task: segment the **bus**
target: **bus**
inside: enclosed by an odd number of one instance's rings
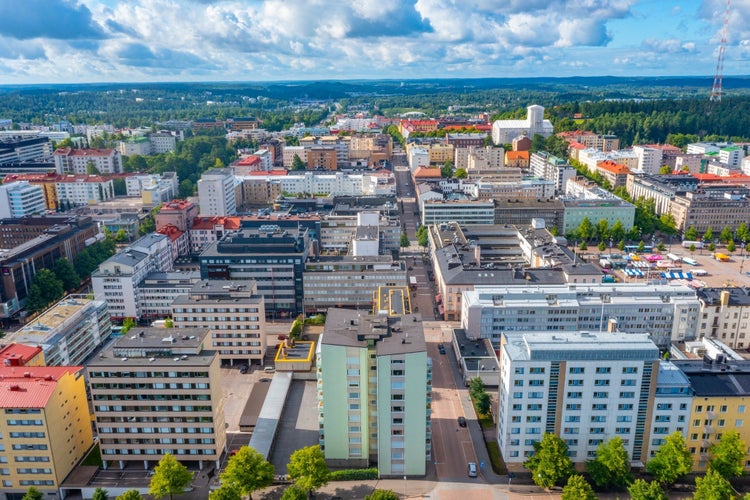
[[[625,245],[624,250],[627,253],[650,253],[654,250],[652,245],[644,245],[642,250],[639,251],[639,245]]]

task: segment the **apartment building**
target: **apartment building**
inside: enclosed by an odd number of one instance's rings
[[[154,217],[157,230],[166,225],[172,225],[178,228],[180,231],[187,232],[191,229],[192,224],[198,214],[198,206],[191,202],[186,200],[174,199],[174,200],[164,203]]]
[[[329,308],[323,334],[317,349],[320,444],[327,462],[333,466],[364,467],[376,463],[381,477],[425,476],[427,462],[431,456],[431,360],[427,355],[421,320],[417,315],[389,316],[368,316],[356,311]]]
[[[20,135],[6,135],[0,135],[0,165],[9,165],[21,163],[47,162],[51,162],[53,158],[52,141],[47,137],[40,136],[32,137],[28,137]]]
[[[114,187],[112,178],[106,178],[100,175],[79,175],[70,174],[58,176],[55,183],[57,194],[57,198],[60,205],[66,209],[98,203],[114,198]]]
[[[212,169],[202,174],[201,178],[198,182],[198,194],[200,206],[200,212],[201,216],[232,216],[237,214],[237,202],[235,190],[235,178],[231,169]]]
[[[193,287],[200,279],[200,273],[196,271],[180,271],[164,272],[154,271],[148,273],[137,287],[136,296],[136,310],[140,312],[140,319],[153,320],[164,319],[172,316],[172,303],[180,296],[188,294]]]
[[[650,410],[650,438],[643,442],[649,452],[643,454],[641,462],[644,463],[655,455],[661,445],[666,441],[666,437],[675,432],[687,436],[691,416],[694,393],[690,380],[680,368],[673,363],[661,360],[659,364],[655,390]]]
[[[646,145],[633,145],[632,150],[638,158],[637,170],[649,174],[658,174],[662,164],[662,160],[663,152],[661,148],[650,147]]]
[[[670,206],[670,212],[674,218],[677,229],[683,231],[692,226],[701,234],[706,231],[708,227],[719,228],[726,226],[737,228],[742,223],[750,220],[750,199],[742,194],[736,194],[731,192],[717,193],[703,192],[688,192],[681,196],[675,196]]]
[[[525,150],[511,151],[506,151],[504,161],[506,167],[511,168],[518,168],[524,170],[529,169],[530,163],[530,152]]]
[[[575,142],[580,144],[587,148],[593,148],[605,152],[618,150],[620,146],[620,142],[618,136],[607,134],[599,134],[589,131],[579,131],[569,131],[557,133],[557,136],[562,138],[569,142]]]
[[[216,352],[202,348],[208,338],[209,330],[204,328],[181,329],[147,328],[134,328],[125,336],[121,337],[87,364],[87,372],[101,455],[106,464],[114,462],[122,469],[129,465],[141,466],[148,471],[168,452],[184,464],[195,465],[202,469],[211,462],[218,470],[226,443],[226,422],[224,418],[219,357]]]
[[[31,487],[37,488],[47,499],[61,499],[59,487],[88,452],[94,444],[82,366],[28,367],[1,366],[0,371],[0,389],[3,395],[0,405],[5,418],[0,420],[0,500],[20,499]]]
[[[459,147],[457,145],[454,155],[454,164],[457,169],[465,169],[470,175],[496,171],[504,167],[505,150],[501,147],[494,147],[490,146],[482,147],[477,146]]]
[[[523,463],[535,451],[533,446],[546,432],[561,436],[568,446],[570,459],[580,465],[596,457],[596,450],[600,444],[615,436],[621,437],[632,464],[645,462],[651,430],[649,424],[650,396],[655,393],[659,362],[659,349],[646,334],[612,332],[596,333],[575,330],[566,332],[551,333],[547,331],[503,332],[500,344],[500,385],[499,390],[497,440],[505,463],[512,470],[523,471]]]
[[[471,147],[480,148],[484,147],[488,137],[488,133],[448,133],[445,137],[445,143],[453,146],[456,150],[460,148],[469,148]]]
[[[553,181],[555,182],[555,189],[557,193],[564,193],[568,182],[576,177],[576,170],[563,159],[542,151],[531,154],[530,158],[529,167],[531,174],[537,177]]]
[[[512,331],[551,331],[555,332],[574,331],[602,332],[612,328],[631,333],[648,333],[658,346],[667,347],[672,342],[696,339],[700,305],[695,290],[683,285],[638,285],[629,284],[579,284],[524,286],[475,286],[473,290],[463,292],[462,301],[461,325],[471,338],[489,338],[496,347],[500,344],[502,332]]]
[[[750,333],[748,329],[748,319],[750,315],[750,290],[745,287],[728,287],[726,288],[702,288],[697,291],[698,298],[701,306],[699,323],[697,333],[698,337],[716,339],[720,341],[733,349],[745,349],[750,347]]]
[[[37,346],[29,346],[22,344],[16,344],[13,343],[0,346],[0,366],[16,366],[14,367],[26,366],[30,367],[37,366],[46,366],[43,353],[42,348]]]
[[[598,172],[603,176],[603,178],[609,182],[613,189],[626,186],[628,177],[631,173],[630,169],[626,166],[609,160],[607,160],[597,163],[596,170]]]
[[[194,284],[187,294],[176,297],[171,306],[172,316],[175,328],[209,328],[209,336],[205,339],[211,343],[207,346],[216,352],[221,361],[236,364],[262,363],[266,348],[265,325],[265,310],[263,297],[258,294],[256,282],[249,280],[238,282],[222,280],[200,280]]]
[[[111,325],[106,302],[88,299],[82,296],[69,296],[56,303],[38,316],[30,323],[6,338],[11,342],[41,347],[46,366],[70,366],[84,364],[96,348],[106,343],[111,335]]]
[[[55,167],[58,174],[74,174],[85,175],[89,174],[89,166],[95,168],[98,173],[103,175],[110,174],[122,173],[122,164],[120,152],[115,149],[83,149],[61,148],[54,151],[54,157]]]
[[[42,214],[46,211],[46,206],[43,191],[40,186],[33,185],[26,181],[18,181],[0,185],[0,219],[12,218],[16,219],[28,216]]]
[[[162,131],[150,134],[148,138],[150,145],[150,154],[160,154],[172,152],[176,150],[177,136],[167,131]]]
[[[327,147],[323,146],[312,146],[306,149],[307,156],[306,169],[320,169],[328,171],[333,171],[338,169],[337,152],[335,148],[331,146]]]

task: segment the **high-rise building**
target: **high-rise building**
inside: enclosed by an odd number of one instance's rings
[[[203,173],[198,183],[198,192],[200,207],[200,215],[204,217],[209,216],[231,216],[236,215],[237,211],[236,195],[235,191],[236,181],[231,169],[213,169]]]
[[[42,214],[46,211],[46,207],[44,195],[42,187],[37,185],[33,185],[26,181],[19,181],[0,185],[0,218],[19,218],[33,215]]]
[[[45,499],[58,499],[60,486],[94,444],[83,370],[81,366],[27,367],[1,366],[0,371],[0,406],[4,416],[0,422],[0,499],[20,499],[32,486],[44,494]]]
[[[381,476],[423,476],[426,472],[426,462],[431,457],[431,360],[427,355],[421,320],[416,315],[390,316],[386,315],[368,316],[356,311],[340,309],[329,309],[317,356],[320,422],[320,443],[327,461],[332,465],[363,466],[376,462]]]
[[[546,433],[557,434],[567,443],[571,460],[576,464],[596,458],[596,450],[601,443],[615,436],[621,437],[632,463],[644,462],[650,433],[649,418],[651,396],[655,390],[659,363],[659,350],[647,335],[615,332],[593,333],[573,331],[555,333],[536,331],[527,333],[504,332],[500,349],[501,372],[499,393],[497,439],[505,463],[512,470],[521,470],[524,461],[535,451],[533,445]]]
[[[202,468],[211,461],[217,469],[226,444],[226,438],[219,358],[215,351],[203,349],[209,329],[187,329],[141,328],[135,327],[125,336],[121,337],[87,364],[88,378],[102,458],[106,463],[115,461],[122,468],[131,463],[141,464],[145,470],[153,467],[168,452],[184,463],[192,462]]]

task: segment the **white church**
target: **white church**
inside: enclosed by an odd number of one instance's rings
[[[530,138],[537,134],[547,137],[553,134],[553,126],[551,122],[543,118],[544,114],[544,107],[537,105],[532,105],[527,107],[527,118],[524,120],[498,120],[493,123],[492,128],[492,139],[495,145],[499,145],[511,143],[513,139],[521,135],[525,135]]]

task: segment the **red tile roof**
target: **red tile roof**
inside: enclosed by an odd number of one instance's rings
[[[156,234],[157,233],[165,235],[170,238],[171,241],[174,241],[180,238],[180,237],[185,233],[172,224],[167,224],[156,230]]]
[[[183,211],[195,205],[191,202],[186,200],[177,199],[172,200],[172,201],[162,204],[160,211]]]
[[[225,230],[234,229],[239,229],[240,227],[241,217],[218,217],[196,217],[192,226],[191,225],[191,230],[213,230],[214,226],[219,225],[223,225]]]
[[[257,171],[251,172],[250,171],[249,176],[284,176],[288,175],[288,171],[280,169],[276,169],[278,170],[261,171]]]
[[[508,151],[504,154],[506,154],[506,159],[511,160],[516,160],[521,159],[528,160],[530,157],[530,152],[528,151]]]
[[[44,408],[52,395],[56,390],[56,382],[67,374],[76,374],[84,369],[80,366],[56,366],[54,367],[0,367],[0,408]]]
[[[605,160],[597,163],[597,168],[601,169],[616,175],[626,175],[631,173],[630,169],[626,166],[615,162],[611,160]]]
[[[250,166],[261,163],[261,160],[259,156],[255,155],[248,155],[248,156],[237,161],[235,165],[240,166]]]
[[[436,168],[418,167],[413,174],[414,178],[438,178],[442,177],[440,168]]]
[[[3,346],[0,350],[0,366],[22,366],[39,354],[42,350],[41,347],[14,343]]]

